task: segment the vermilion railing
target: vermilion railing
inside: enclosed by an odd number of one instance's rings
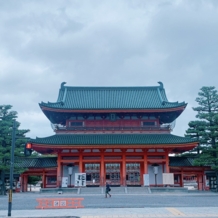
[[[68,130],[69,131],[153,131],[169,131],[170,129],[170,127],[169,126],[165,127],[155,126],[148,126],[144,127],[58,127],[57,126],[56,131],[64,131]]]
[[[84,208],[83,204],[82,206],[82,200],[83,202],[84,198],[38,198],[36,200],[38,203],[39,204],[35,207],[38,209],[58,209],[75,208]]]

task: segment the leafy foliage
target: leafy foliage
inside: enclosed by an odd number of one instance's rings
[[[17,118],[17,112],[11,110],[12,106],[10,105],[0,105],[0,163],[1,179],[4,183],[4,177],[5,173],[9,173],[10,165],[10,155],[11,151],[12,135],[12,128],[14,120]],[[27,140],[26,139],[25,134],[30,131],[28,130],[21,130],[19,129],[20,123],[16,121],[15,120],[16,128],[16,137],[15,144],[14,157],[24,156],[23,152],[24,150],[24,146]],[[16,168],[15,167],[14,172],[19,173],[23,172],[25,170],[20,168]]]
[[[197,151],[198,155],[200,152],[201,148],[201,144],[207,143],[206,142],[202,136],[203,136],[205,128],[207,125],[208,124],[204,121],[201,121],[197,120],[195,121],[190,121],[188,125],[189,125],[189,126],[188,130],[186,130],[186,135],[184,136],[188,137],[187,136],[196,140],[200,142],[199,143],[198,147],[193,149],[191,152],[193,152]]]
[[[200,119],[198,120],[189,122],[189,128],[186,132],[188,136],[199,140],[199,145],[197,148],[198,153],[198,157],[195,162],[196,165],[203,166],[209,166],[216,171],[218,170],[218,97],[217,90],[215,90],[215,87],[203,87],[199,90],[201,90],[198,94],[199,97],[195,98],[199,106],[192,109],[197,112],[196,118]]]
[[[41,176],[28,176],[28,184],[36,185],[38,182],[42,180]]]

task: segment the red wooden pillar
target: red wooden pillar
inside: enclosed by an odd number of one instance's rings
[[[104,150],[101,150],[101,154],[100,167],[100,186],[104,186],[105,184],[105,173],[104,158]]]
[[[169,164],[169,160],[170,159],[166,160],[166,173],[170,173]]]
[[[204,171],[202,171],[202,181],[203,183],[202,190],[205,191],[207,190],[206,181],[206,174],[205,176]]]
[[[140,185],[144,186],[143,185],[143,176],[144,172],[143,165],[145,164],[141,163],[140,164]]]
[[[82,173],[83,171],[83,160],[82,157],[83,159],[82,153],[82,149],[79,154],[79,173]]]
[[[56,187],[61,187],[61,153],[58,153],[57,162],[57,178]],[[44,185],[44,180],[43,182],[43,187]]]
[[[180,186],[183,187],[183,168],[181,168],[181,177]]]
[[[24,175],[23,178],[23,186],[24,192],[27,192],[28,190],[28,175]]]
[[[165,156],[166,169],[166,173],[170,173],[169,164],[169,155],[168,157],[169,153],[168,151],[165,152],[166,158]]]
[[[144,152],[144,174],[148,174],[148,169],[147,156],[147,149],[145,149]]]
[[[46,183],[45,170],[43,170],[42,179],[42,188],[46,188]]]
[[[21,174],[21,192],[24,192],[24,176],[25,175]]]
[[[204,183],[203,178],[203,174],[197,174],[197,180],[198,186],[198,190],[201,190],[202,192],[203,188],[203,181]]]
[[[126,186],[126,153],[125,155],[126,150],[124,149],[121,151],[123,152],[122,157],[122,184],[120,185]]]
[[[24,176],[25,175],[21,174],[21,192],[24,192]]]

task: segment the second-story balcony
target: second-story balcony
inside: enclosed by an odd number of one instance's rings
[[[88,127],[56,127],[55,130],[57,132],[78,132],[148,132],[146,131],[151,132],[151,131],[158,132],[167,132],[171,131],[170,126],[171,125],[163,126],[151,126],[127,127],[128,126],[122,127],[100,127],[96,126]]]

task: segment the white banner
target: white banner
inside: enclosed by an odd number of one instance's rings
[[[62,177],[62,187],[68,187],[68,177]]]
[[[145,186],[149,186],[150,185],[149,180],[149,174],[143,174],[144,187]]]
[[[174,183],[174,174],[172,173],[163,173],[163,184],[166,185],[173,185]]]
[[[86,186],[86,173],[75,173],[75,186],[84,187]]]

